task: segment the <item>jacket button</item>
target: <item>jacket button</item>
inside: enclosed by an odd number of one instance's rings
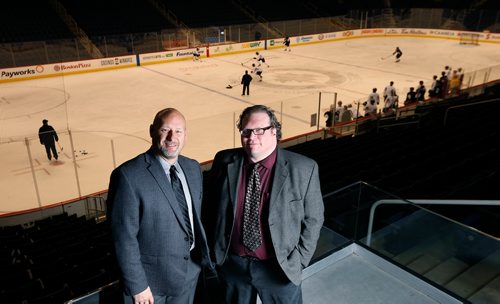
[[[184,260],[188,260],[190,258],[188,256],[184,256]]]

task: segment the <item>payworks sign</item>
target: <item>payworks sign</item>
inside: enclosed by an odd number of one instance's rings
[[[19,76],[27,76],[34,75],[36,74],[36,70],[31,68],[23,68],[25,69],[6,71],[2,71],[1,74],[1,78],[9,78],[9,79],[14,77],[15,78]]]

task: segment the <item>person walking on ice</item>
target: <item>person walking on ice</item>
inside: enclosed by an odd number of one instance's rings
[[[39,135],[40,143],[45,146],[46,151],[49,162],[52,159],[52,154],[55,160],[59,159],[58,158],[58,154],[54,143],[58,141],[58,136],[55,130],[52,126],[48,125],[48,121],[49,120],[45,119],[42,121],[43,125],[39,128]]]
[[[243,85],[242,96],[244,96],[246,90],[246,94],[249,95],[249,90],[250,82],[252,81],[252,77],[248,74],[248,70],[246,70],[244,75],[242,77],[241,84]]]

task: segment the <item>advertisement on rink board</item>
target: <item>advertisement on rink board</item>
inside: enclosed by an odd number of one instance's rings
[[[7,82],[32,79],[67,75],[104,70],[129,67],[137,65],[135,54],[128,56],[121,56],[117,57],[78,61],[40,65],[1,69],[0,72],[0,82]]]
[[[266,40],[259,40],[257,41],[245,42],[243,43],[229,44],[209,46],[209,52],[210,56],[215,56],[229,54],[234,53],[238,53],[257,50],[261,50],[265,48]]]
[[[268,48],[274,48],[283,47],[284,45],[284,38],[275,38],[277,39],[272,39],[268,40]]]
[[[0,69],[0,83],[14,81],[66,75],[142,65],[170,62],[180,60],[187,60],[192,58],[196,48],[189,48],[180,50],[124,56],[69,62],[12,68]],[[442,29],[396,28],[383,29],[376,28],[372,29],[359,29],[290,37],[292,47],[297,45],[369,37],[387,37],[394,36],[450,39],[459,40],[462,34],[477,34],[479,42],[500,43],[500,34],[485,32],[467,32]],[[249,42],[214,45],[199,47],[199,51],[202,57],[214,56],[256,51],[283,47],[284,38],[276,38],[274,39],[253,41]]]
[[[193,55],[197,48],[191,48],[189,49],[184,49],[173,51],[158,52],[152,53],[147,53],[138,55],[139,59],[139,65],[146,65],[150,64],[163,63],[169,61],[183,60],[188,58],[191,59]],[[206,47],[199,47],[198,51],[202,57],[206,56]]]

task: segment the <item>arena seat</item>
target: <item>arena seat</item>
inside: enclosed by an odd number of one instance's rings
[[[24,1],[13,1],[9,3],[9,8],[0,10],[0,43],[14,42],[18,43],[30,41],[36,41],[58,39],[64,39],[74,37],[56,13],[50,6],[47,1],[36,1],[28,3]]]

